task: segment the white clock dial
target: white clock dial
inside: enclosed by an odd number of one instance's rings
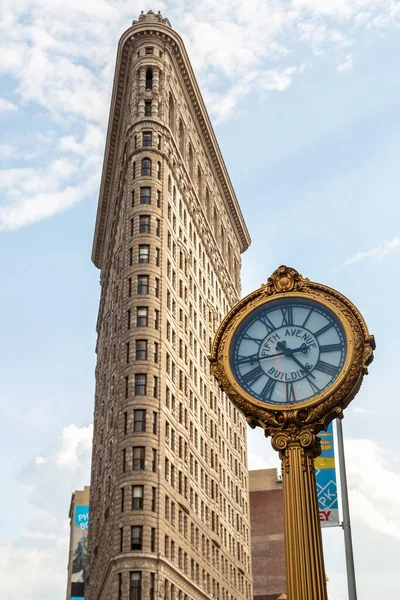
[[[317,302],[304,299],[286,298],[267,303],[253,311],[239,325],[232,339],[230,353],[230,364],[234,377],[243,389],[258,400],[273,404],[293,404],[306,401],[318,395],[333,384],[343,367],[347,350],[346,336],[342,324],[332,311]]]

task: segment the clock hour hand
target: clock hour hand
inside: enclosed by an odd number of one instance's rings
[[[282,342],[278,342],[276,346],[276,350],[280,350],[284,351],[282,353],[286,356],[291,357],[293,353],[297,352],[301,352],[305,355],[307,353],[310,347],[305,343],[302,343],[299,347],[292,349],[287,347],[286,342],[287,341],[280,341]]]

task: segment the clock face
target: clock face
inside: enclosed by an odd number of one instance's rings
[[[257,400],[276,405],[293,405],[311,400],[333,385],[343,368],[347,352],[347,342],[343,326],[335,314],[323,305],[311,300],[299,298],[285,298],[265,303],[253,311],[238,325],[230,344],[229,362],[234,377],[242,389]]]

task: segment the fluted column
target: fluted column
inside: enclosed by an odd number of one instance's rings
[[[294,432],[277,434],[272,440],[273,447],[280,452],[282,463],[284,508],[285,542],[287,590],[288,600],[328,600],[327,594],[321,531],[318,508],[314,463],[314,459],[320,452],[319,440],[312,432],[299,430]]]

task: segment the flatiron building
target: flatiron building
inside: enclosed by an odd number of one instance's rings
[[[97,326],[97,355],[88,555],[85,600],[187,600],[191,599],[248,600],[252,597],[248,482],[245,419],[222,393],[212,375],[207,358],[216,329],[230,307],[239,299],[241,254],[251,242],[183,42],[165,18],[150,11],[135,20],[119,41],[92,256],[93,262],[100,270],[101,294]]]

